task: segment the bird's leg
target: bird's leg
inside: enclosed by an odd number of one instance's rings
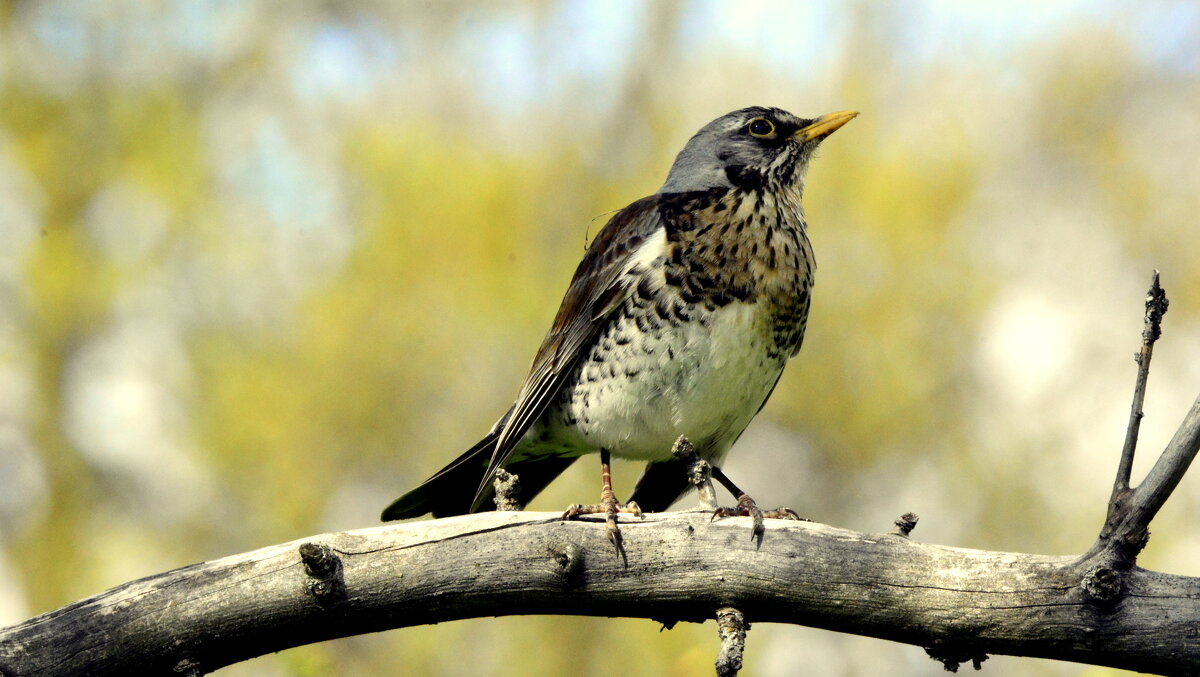
[[[737,498],[737,506],[733,508],[719,507],[714,512],[712,518],[732,516],[750,516],[753,520],[752,538],[760,538],[764,531],[763,518],[771,518],[800,520],[802,519],[794,510],[784,507],[766,511],[761,510],[753,499],[734,484],[723,472],[719,467],[711,466],[711,476],[715,479]]]
[[[562,519],[567,520],[579,515],[604,513],[606,517],[607,532],[609,539],[617,549],[619,553],[623,553],[622,540],[619,528],[617,524],[617,514],[624,512],[640,517],[642,513],[640,508],[635,501],[622,505],[616,499],[612,487],[610,461],[610,452],[606,449],[601,449],[601,472],[602,486],[600,503],[589,505],[572,504],[563,514]]]

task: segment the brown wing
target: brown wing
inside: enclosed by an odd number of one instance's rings
[[[590,245],[576,271],[558,312],[534,359],[527,377],[497,440],[497,445],[488,469],[476,494],[477,501],[492,480],[496,470],[506,465],[514,448],[528,429],[542,414],[555,397],[581,357],[585,355],[609,315],[624,302],[636,284],[636,272],[629,270],[633,256],[662,226],[658,209],[659,196],[651,196],[633,203],[615,215],[597,235]]]

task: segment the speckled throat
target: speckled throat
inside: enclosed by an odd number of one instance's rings
[[[672,310],[677,316],[698,305],[709,312],[734,301],[768,304],[772,319],[774,345],[768,355],[773,358],[794,356],[801,347],[816,263],[801,207],[799,185],[764,190],[761,182],[752,186],[664,196],[659,210],[666,225],[667,249],[664,270],[666,286],[676,288],[678,300]]]

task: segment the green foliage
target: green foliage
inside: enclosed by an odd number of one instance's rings
[[[1144,283],[1157,265],[1173,298],[1165,341],[1195,346],[1200,300],[1196,176],[1195,68],[1171,72],[1139,51],[1132,36],[1092,27],[1006,41],[998,52],[953,48],[954,36],[938,34],[930,61],[905,57],[906,30],[917,30],[919,14],[888,30],[866,24],[863,11],[829,5],[847,31],[826,46],[847,63],[824,74],[755,54],[696,49],[674,25],[638,24],[671,58],[593,73],[548,58],[525,93],[494,101],[477,72],[491,33],[568,60],[554,40],[553,10],[440,5],[403,11],[369,4],[347,18],[340,10],[249,5],[217,34],[192,25],[126,53],[120,48],[155,18],[65,6],[59,24],[44,23],[48,5],[0,4],[0,245],[0,423],[29,438],[45,488],[26,505],[0,504],[0,542],[23,608],[1,610],[0,623],[39,613],[140,575],[322,531],[371,525],[383,505],[475,441],[509,404],[585,245],[611,212],[658,188],[671,157],[697,126],[734,105],[777,104],[808,115],[855,107],[864,113],[826,144],[808,179],[807,206],[819,268],[806,345],[735,455],[764,484],[788,460],[755,448],[755,430],[773,430],[815,470],[782,495],[757,497],[856,528],[878,530],[909,508],[937,522],[928,539],[970,546],[1078,552],[1095,527],[1119,441]],[[429,674],[462,674],[464,664],[487,674],[704,674],[717,644],[708,626],[657,633],[650,622],[512,617],[413,629],[299,649],[230,669],[230,674]],[[1029,298],[1052,305],[1066,346],[990,343]],[[746,674],[795,674],[804,652],[784,648],[793,630],[755,628]],[[369,55],[313,97],[303,80],[337,59],[312,60],[309,41],[328,34]],[[1153,374],[1150,406],[1164,410],[1195,394],[1195,369]],[[595,492],[595,468],[584,462],[534,506],[549,509]],[[1170,530],[1157,529],[1149,557],[1179,570]],[[1147,455],[1173,424],[1165,413],[1147,424]],[[1020,366],[1043,351],[1052,374],[1037,389],[1038,371]],[[1094,674],[1023,662],[1019,674]],[[18,233],[17,209],[33,213],[36,233]],[[628,491],[637,469],[618,467],[618,491]],[[814,633],[805,639],[829,647],[842,640]],[[1093,431],[1114,453],[1094,453]]]

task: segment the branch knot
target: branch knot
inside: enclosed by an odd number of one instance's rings
[[[942,663],[944,668],[947,672],[956,673],[962,663],[970,663],[976,671],[981,670],[982,663],[990,657],[986,654],[981,652],[973,652],[960,648],[939,645],[932,647],[926,647],[925,652],[934,660]]]
[[[572,542],[559,542],[551,544],[550,555],[558,567],[557,572],[564,587],[574,587],[580,584],[584,566],[584,554],[580,546]]]
[[[1103,565],[1097,565],[1090,568],[1084,575],[1081,582],[1081,587],[1087,599],[1100,606],[1110,606],[1118,600],[1122,592],[1124,576],[1117,569]]]
[[[1145,305],[1146,310],[1145,317],[1145,324],[1143,332],[1143,343],[1150,344],[1156,342],[1161,335],[1161,321],[1168,309],[1169,302],[1164,291],[1159,283],[1159,274],[1157,270],[1153,274],[1152,284],[1147,294]]]
[[[318,605],[324,608],[336,605],[346,598],[346,591],[344,583],[342,562],[332,549],[325,545],[308,542],[300,546],[299,553],[308,577],[305,582],[306,591],[313,596]]]
[[[907,538],[916,525],[919,519],[918,515],[912,512],[907,512],[894,521],[895,528],[889,533],[906,538]]]

